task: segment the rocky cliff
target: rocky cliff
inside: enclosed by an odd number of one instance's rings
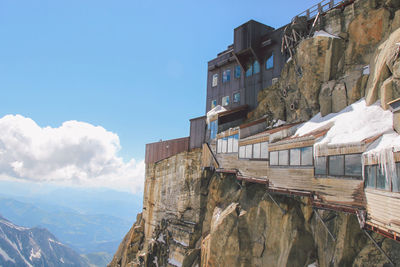
[[[387,257],[378,250],[361,229],[355,215],[330,211],[314,211],[306,197],[267,194],[263,185],[257,184],[238,183],[234,175],[223,175],[200,167],[201,149],[188,152],[184,152],[146,167],[146,180],[143,212],[121,244],[110,266],[330,266],[390,266]],[[332,10],[322,17],[317,27],[321,34],[302,40],[296,47],[296,52],[284,67],[280,80],[258,95],[259,105],[249,116],[249,120],[265,117],[272,121],[279,119],[289,122],[306,121],[320,111],[323,115],[340,110],[364,96],[369,104],[380,99],[384,108],[389,100],[400,97],[398,46],[400,39],[400,2],[396,0],[359,0],[341,9]],[[400,266],[400,244],[378,235],[373,236],[392,260]]]

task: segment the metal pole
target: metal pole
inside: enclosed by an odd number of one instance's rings
[[[364,232],[369,238],[378,249],[380,252],[384,254],[384,255],[391,264],[392,266],[396,266],[390,258],[385,252],[376,242],[368,232],[364,229],[363,230]]]
[[[327,231],[329,235],[330,235],[334,242],[335,241],[336,243],[336,239],[335,238],[328,228],[325,223],[320,216],[316,209],[314,209],[314,212],[319,220],[320,220],[324,227]]]
[[[283,214],[286,214],[286,211],[282,208],[280,206],[268,192],[266,192],[266,193],[275,204],[280,209]]]

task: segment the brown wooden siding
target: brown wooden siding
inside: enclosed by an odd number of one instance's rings
[[[171,139],[173,140],[162,141],[154,143],[146,144],[146,149],[145,162],[146,164],[150,163],[154,163],[158,161],[162,160],[177,154],[189,150],[189,143],[190,137],[183,137],[185,138]]]
[[[369,221],[378,226],[391,232],[395,232],[400,235],[400,193],[395,193],[378,190],[368,188],[364,191],[366,192],[367,206],[367,222]]]
[[[190,141],[189,148],[192,149],[197,148],[201,148],[203,144],[204,142],[205,144],[206,130],[206,117],[204,116],[202,117],[195,118],[190,120]]]

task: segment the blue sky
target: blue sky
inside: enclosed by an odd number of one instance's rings
[[[59,127],[64,121],[73,120],[82,121],[101,126],[119,136],[122,148],[120,154],[126,161],[131,158],[144,159],[144,143],[189,135],[189,118],[203,115],[205,108],[206,71],[207,62],[232,43],[233,29],[252,18],[273,27],[279,27],[289,22],[292,17],[316,3],[317,1],[218,1],[104,1],[100,0],[44,1],[5,1],[0,2],[0,34],[2,38],[0,46],[0,84],[2,99],[0,107],[0,117],[9,114],[19,114],[32,119],[40,126]]]

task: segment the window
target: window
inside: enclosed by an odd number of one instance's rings
[[[309,146],[311,147],[302,147],[301,150],[301,165],[304,166],[312,166],[313,164],[313,147]]]
[[[215,106],[216,108],[217,102],[216,100],[212,100],[211,103],[211,108],[212,110]]]
[[[225,70],[223,73],[223,77],[222,82],[224,83],[230,81],[231,70],[229,69]]]
[[[252,158],[252,154],[253,156],[252,151],[252,145],[246,145],[246,152],[245,157],[248,158]]]
[[[395,177],[392,178],[392,191],[395,192],[400,192],[400,162],[397,162],[396,165],[396,173]]]
[[[380,165],[378,165],[376,171],[376,188],[385,190],[389,190],[390,192],[390,182],[386,178],[384,170]]]
[[[247,66],[247,70],[246,71],[245,76],[248,77],[252,76],[253,72],[253,66],[252,64],[248,64]]]
[[[268,154],[269,156],[268,149],[268,142],[262,142],[261,145],[261,158],[264,159],[268,159]]]
[[[233,102],[236,103],[240,103],[240,93],[234,93],[233,98]]]
[[[266,61],[265,66],[266,70],[271,69],[274,67],[274,57],[273,52],[272,54]]]
[[[315,175],[327,175],[327,157],[317,157],[315,161],[315,169],[314,171]]]
[[[347,154],[345,155],[333,155],[325,157],[317,157],[315,161],[315,169],[314,174],[317,176],[338,176],[357,179],[361,179],[362,171],[361,154]],[[305,154],[310,154],[309,159],[310,162],[312,162],[312,151]],[[302,155],[302,161],[303,159],[303,153]]]
[[[261,157],[261,144],[259,143],[255,144],[253,144],[253,158],[258,159]]]
[[[218,128],[218,124],[216,119],[215,121],[211,121],[208,127],[209,127],[210,133],[210,137],[211,139],[215,139],[217,134]]]
[[[343,176],[344,174],[344,156],[342,155],[337,155],[333,156],[329,156],[329,175],[338,176]]]
[[[236,66],[235,67],[235,78],[240,78],[241,74],[241,69],[239,65],[238,65]]]
[[[238,139],[239,135],[237,134],[226,137],[220,138],[219,138],[217,142],[217,153],[237,153],[238,151]]]
[[[226,96],[222,98],[222,105],[225,106],[229,105],[230,101],[229,103],[229,96]]]
[[[365,179],[364,183],[365,187],[370,188],[383,190],[388,191],[396,192],[400,192],[400,186],[399,188],[400,179],[399,181],[400,173],[400,162],[396,162],[396,170],[391,177],[387,177],[383,168],[379,165],[368,165],[364,167],[364,175]]]
[[[279,156],[278,151],[273,151],[271,152],[270,153],[270,165],[273,165],[274,166],[278,165],[279,161]]]
[[[345,155],[345,176],[360,176],[362,175],[362,171],[361,154],[351,154],[349,155]]]
[[[280,150],[278,154],[279,154],[279,165],[289,165],[289,150]]]
[[[301,150],[300,148],[296,148],[294,149],[290,149],[290,164],[291,166],[295,165],[299,166],[301,162]]]
[[[260,65],[258,61],[256,59],[253,63],[253,74],[256,74],[260,72]]]
[[[246,147],[244,146],[240,146],[239,149],[239,158],[245,158],[246,156],[246,152],[245,154],[246,150]]]
[[[212,79],[212,87],[216,87],[218,84],[218,74],[213,74]]]
[[[370,166],[365,166],[365,186],[371,188],[376,188],[376,171],[377,165],[368,165]]]

